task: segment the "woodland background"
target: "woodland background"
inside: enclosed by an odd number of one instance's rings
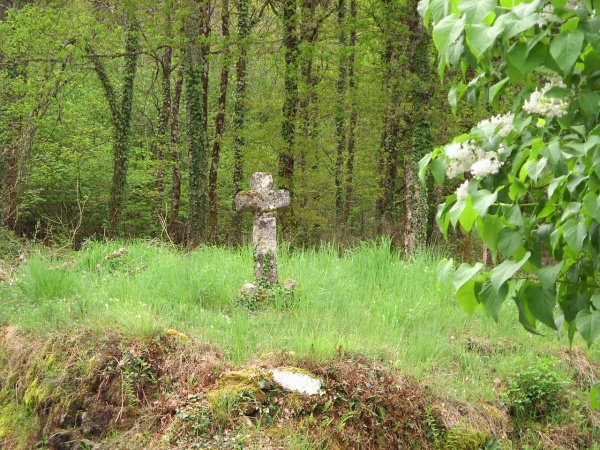
[[[295,246],[315,245],[324,240],[350,241],[384,235],[392,236],[397,247],[409,253],[437,239],[434,215],[444,192],[419,183],[416,164],[427,152],[461,134],[490,113],[477,103],[474,89],[453,116],[446,98],[450,83],[461,73],[446,73],[447,84],[437,76],[434,48],[417,12],[417,0],[30,0],[0,1],[0,179],[2,186],[2,222],[7,229],[48,243],[78,246],[86,239],[105,237],[158,238],[185,245],[241,243],[250,232],[251,217],[241,217],[233,210],[233,198],[239,190],[247,189],[250,175],[256,171],[270,171],[276,174],[276,187],[291,190],[293,207],[279,217],[285,239]]]

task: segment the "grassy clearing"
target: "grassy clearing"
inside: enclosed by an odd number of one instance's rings
[[[586,390],[599,376],[600,348],[585,349],[578,340],[573,351],[569,354],[566,338],[558,339],[549,330],[544,337],[528,334],[518,324],[516,306],[506,303],[498,325],[479,312],[468,318],[436,279],[437,256],[425,252],[406,260],[391,252],[389,240],[376,243],[366,243],[340,256],[339,249],[331,245],[320,250],[292,251],[282,248],[279,255],[280,277],[297,279],[292,307],[276,302],[271,307],[250,311],[238,302],[238,291],[244,282],[253,280],[251,249],[205,247],[187,254],[167,246],[144,242],[89,242],[79,253],[31,254],[28,261],[11,274],[11,281],[0,285],[0,322],[17,326],[23,331],[45,336],[85,329],[98,336],[115,333],[131,340],[154,339],[172,328],[203,342],[210,342],[224,357],[227,364],[237,365],[276,354],[291,354],[298,360],[324,364],[344,354],[359,354],[419,381],[432,398],[439,397],[449,402],[508,405],[510,389],[519,394],[518,373],[530,371],[535,374],[538,361],[543,360],[559,384],[577,392],[560,403],[561,408],[552,412],[555,425],[578,423],[577,427],[600,438],[600,433],[585,413]],[[522,443],[540,439],[523,431]],[[305,442],[303,435],[295,434],[294,439]]]
[[[525,367],[540,356],[563,354],[567,344],[566,339],[559,340],[549,331],[545,337],[536,337],[523,331],[516,319],[517,311],[512,304],[505,305],[499,325],[479,313],[469,319],[451,298],[449,291],[436,282],[436,256],[424,252],[405,261],[390,251],[389,241],[361,245],[340,257],[337,248],[331,246],[316,250],[290,252],[283,248],[279,256],[281,278],[295,278],[298,282],[292,308],[270,308],[253,312],[236,303],[239,287],[253,278],[251,250],[205,247],[188,254],[167,247],[145,242],[89,242],[80,253],[51,257],[33,254],[15,275],[12,285],[0,286],[0,313],[5,322],[19,325],[23,330],[44,333],[81,327],[97,331],[116,330],[133,337],[151,336],[172,328],[216,345],[232,363],[240,363],[267,353],[285,350],[320,360],[332,357],[339,349],[363,354],[392,364],[426,382],[445,385],[461,398],[491,398],[494,386],[489,379],[490,372],[502,376],[516,367]],[[593,359],[600,360],[599,348],[583,351]]]

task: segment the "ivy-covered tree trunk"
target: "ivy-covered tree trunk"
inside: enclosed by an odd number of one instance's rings
[[[153,206],[153,217],[158,220],[158,225],[162,225],[160,218],[163,213],[164,205],[165,154],[168,141],[168,130],[171,113],[172,104],[171,78],[172,66],[172,46],[166,46],[163,55],[158,61],[160,67],[161,77],[161,97],[162,97],[154,146],[154,152],[157,164],[155,186],[155,193],[156,197]]]
[[[211,243],[216,243],[217,237],[217,225],[218,221],[217,206],[218,201],[217,196],[217,185],[218,171],[221,149],[221,141],[224,134],[226,105],[228,87],[230,59],[229,38],[229,5],[228,0],[222,0],[222,39],[224,40],[222,58],[222,65],[220,78],[219,109],[215,121],[215,137],[212,150],[212,161],[209,176],[209,238]]]
[[[238,17],[237,26],[238,44],[237,48],[238,54],[236,62],[236,75],[235,98],[233,110],[234,139],[233,144],[232,202],[233,215],[232,224],[232,241],[237,244],[242,244],[242,213],[235,210],[235,197],[240,190],[243,182],[244,163],[243,156],[243,151],[246,144],[246,139],[244,135],[247,107],[246,103],[247,75],[247,62],[248,40],[251,30],[251,26],[249,12],[249,0],[238,0]]]
[[[410,37],[408,59],[410,72],[414,74],[413,81],[414,85],[412,91],[414,113],[406,119],[411,129],[411,135],[410,148],[405,161],[405,217],[404,250],[408,255],[420,248],[425,246],[427,238],[428,207],[428,194],[426,185],[421,183],[418,178],[418,163],[431,149],[432,144],[428,114],[429,94],[432,87],[433,77],[430,58],[430,38],[423,25],[417,11],[417,0],[407,2],[407,21]]]
[[[348,54],[348,83],[349,95],[351,99],[350,116],[348,127],[346,170],[344,208],[342,222],[346,228],[350,215],[350,210],[353,200],[353,185],[355,152],[356,142],[356,131],[358,118],[357,101],[357,89],[355,71],[355,60],[357,33],[356,21],[357,19],[357,5],[356,0],[350,0],[350,9],[351,23],[350,38]]]
[[[184,240],[181,231],[179,215],[181,194],[181,157],[180,144],[179,113],[183,86],[184,72],[184,66],[180,65],[177,76],[173,93],[170,122],[171,122],[169,143],[172,162],[172,182],[169,231],[170,239],[175,243],[180,243]]]
[[[347,8],[345,0],[339,0],[338,5],[338,23],[340,30],[339,38],[340,56],[337,84],[336,82],[337,101],[335,115],[336,145],[336,159],[334,173],[335,199],[335,221],[338,227],[343,220],[344,202],[344,188],[343,184],[344,166],[344,155],[346,148],[346,105],[347,101],[346,97],[349,59],[347,53],[348,38],[346,30],[346,12]]]
[[[385,112],[380,154],[379,172],[382,176],[380,183],[381,193],[377,206],[379,215],[382,221],[397,218],[399,210],[399,195],[398,188],[401,184],[398,168],[402,133],[400,121],[400,114],[402,103],[402,60],[403,56],[402,47],[404,36],[402,37],[401,6],[392,0],[383,0],[383,22],[381,30],[385,38],[385,45],[382,60],[382,67],[384,71],[384,88],[389,100]]]
[[[205,128],[204,95],[202,81],[206,55],[201,52],[203,47],[199,40],[200,36],[198,26],[202,18],[201,10],[198,3],[194,1],[192,11],[185,25],[185,32],[187,40],[184,57],[185,73],[185,93],[187,120],[187,131],[189,162],[189,179],[188,193],[189,199],[188,222],[188,244],[192,247],[198,246],[202,239],[206,239],[208,211],[207,185],[208,165],[208,148]]]
[[[299,99],[298,92],[298,58],[299,50],[298,27],[297,0],[284,0],[283,7],[283,41],[285,57],[285,74],[284,78],[285,94],[283,109],[282,138],[285,146],[279,151],[278,165],[278,182],[281,188],[287,189],[292,197],[294,193],[294,176],[296,128],[296,120]],[[293,201],[291,206],[280,216],[284,235],[289,235],[292,231],[294,219]]]
[[[125,30],[125,39],[123,79],[120,103],[104,67],[100,56],[92,54],[90,56],[101,84],[110,109],[113,127],[113,172],[109,203],[108,232],[109,236],[117,236],[121,212],[124,203],[130,143],[130,134],[134,89],[134,81],[137,68],[137,61],[140,48],[139,41],[139,28],[137,20],[133,14],[129,14]]]

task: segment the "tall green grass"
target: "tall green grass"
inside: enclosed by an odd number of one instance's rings
[[[549,332],[544,337],[534,337],[520,328],[516,307],[509,301],[504,307],[498,325],[479,312],[468,318],[452,299],[448,288],[438,284],[436,274],[437,256],[426,251],[404,260],[391,249],[389,240],[362,244],[341,256],[336,246],[325,246],[320,250],[291,251],[283,246],[279,256],[280,278],[294,278],[298,282],[292,308],[271,308],[249,311],[237,302],[238,291],[244,282],[253,280],[252,250],[246,247],[241,249],[206,247],[187,253],[165,246],[138,241],[126,242],[89,243],[77,254],[71,267],[59,267],[60,262],[36,257],[23,266],[13,286],[0,286],[0,319],[34,332],[48,332],[83,326],[98,331],[117,330],[131,336],[153,336],[171,327],[214,344],[233,362],[239,363],[277,351],[293,351],[299,356],[323,360],[339,352],[357,352],[395,366],[404,372],[442,387],[459,398],[492,398],[495,388],[490,379],[527,365],[541,355],[558,354],[568,343],[560,341]],[[600,361],[598,348],[592,348],[587,354]],[[108,257],[122,248],[127,249],[115,257]]]

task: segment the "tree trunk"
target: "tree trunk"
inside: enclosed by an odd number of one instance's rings
[[[171,113],[170,143],[171,153],[171,158],[173,163],[172,178],[171,204],[170,211],[169,234],[172,241],[178,244],[184,240],[181,234],[179,216],[181,192],[181,157],[179,145],[180,138],[179,131],[179,112],[183,85],[184,71],[184,67],[182,64],[179,68],[173,94]]]
[[[237,244],[242,244],[242,217],[241,213],[235,210],[235,197],[240,190],[243,182],[243,170],[244,166],[243,155],[243,150],[246,144],[244,133],[246,117],[246,83],[248,38],[250,34],[251,27],[249,13],[249,0],[238,0],[238,13],[237,32],[239,41],[238,46],[239,54],[236,63],[236,85],[235,100],[233,110],[233,121],[235,133],[233,147],[232,202],[232,207],[234,211],[232,221],[232,241]]]
[[[155,156],[157,164],[155,186],[156,197],[153,206],[153,215],[157,220],[163,214],[164,202],[165,155],[165,151],[167,144],[167,132],[171,115],[172,101],[171,85],[172,59],[172,47],[166,46],[162,57],[159,61],[162,76],[161,83],[162,100],[159,113],[159,117],[155,140]],[[158,220],[159,226],[162,222]]]
[[[187,122],[187,132],[189,159],[189,182],[188,239],[188,245],[195,247],[200,244],[201,240],[206,238],[206,229],[208,213],[207,188],[207,182],[208,150],[205,127],[205,117],[203,83],[203,74],[206,55],[202,53],[203,46],[199,42],[199,35],[197,24],[204,20],[197,3],[193,3],[194,10],[185,26],[187,42],[185,52],[185,91]]]
[[[284,78],[285,94],[283,109],[282,137],[285,147],[280,151],[278,161],[278,182],[281,188],[289,190],[291,197],[294,191],[293,183],[295,158],[294,152],[296,133],[296,119],[298,107],[298,55],[299,51],[298,28],[297,0],[285,0],[283,6],[283,41],[285,56],[285,74]],[[284,235],[289,237],[293,227],[294,215],[292,206],[281,215],[281,222]]]
[[[350,214],[350,210],[353,199],[353,178],[355,151],[355,135],[358,118],[356,95],[357,91],[356,87],[355,68],[355,59],[357,32],[356,28],[357,10],[356,0],[350,0],[350,11],[352,23],[352,27],[350,33],[350,46],[348,60],[348,78],[349,94],[351,98],[350,117],[348,128],[348,135],[346,169],[345,192],[343,220],[344,227],[347,227]]]
[[[410,117],[411,135],[411,144],[409,153],[406,157],[405,170],[405,190],[406,194],[405,215],[405,235],[404,250],[407,255],[426,245],[427,237],[428,209],[428,196],[426,184],[419,183],[418,174],[418,164],[421,158],[431,150],[432,144],[428,114],[429,92],[432,87],[433,78],[429,51],[431,46],[429,36],[423,26],[417,11],[417,0],[411,0],[406,4],[410,37],[408,60],[410,72],[416,76],[411,79],[415,80],[413,90],[413,108],[414,112]]]
[[[104,91],[111,113],[113,128],[113,172],[109,204],[108,231],[109,236],[113,237],[117,236],[121,212],[124,201],[130,142],[129,143],[132,110],[134,81],[137,67],[138,52],[140,47],[138,38],[139,30],[137,19],[132,15],[128,18],[125,33],[125,63],[120,104],[100,58],[95,55],[89,55]]]
[[[209,197],[209,234],[210,242],[215,244],[217,240],[217,224],[218,220],[217,207],[217,181],[222,139],[225,125],[225,116],[229,74],[230,55],[229,46],[229,9],[228,0],[223,0],[222,5],[222,37],[224,41],[223,58],[220,79],[219,110],[216,116],[215,123],[216,131],[212,151],[212,163],[210,168],[208,193]]]
[[[344,154],[346,147],[346,105],[347,101],[346,96],[347,86],[348,70],[347,43],[348,37],[345,29],[346,25],[346,4],[345,0],[339,0],[338,7],[338,23],[340,30],[339,40],[340,54],[340,58],[337,83],[336,82],[337,102],[335,114],[336,144],[336,160],[334,172],[335,200],[335,220],[336,228],[340,225],[343,220],[344,202],[343,179],[344,163]]]

